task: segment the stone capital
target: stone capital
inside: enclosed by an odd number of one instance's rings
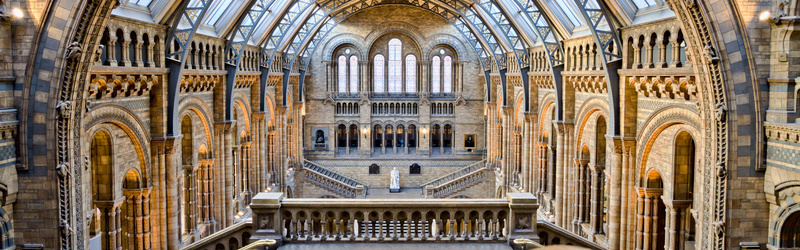
[[[166,137],[154,138],[151,140],[151,144],[155,151],[158,155],[167,154],[173,154],[175,150],[177,141],[179,142],[182,135],[176,136],[170,136]]]
[[[215,122],[214,126],[215,128],[215,132],[221,134],[226,134],[231,133],[232,129],[236,123],[236,120],[229,120],[225,121],[221,121]]]
[[[254,111],[256,112],[252,112],[251,121],[255,123],[264,121],[264,120],[266,116],[266,112],[262,111]]]
[[[560,121],[554,121],[553,123],[556,125],[557,131],[560,134],[564,134],[564,133],[569,131],[573,128],[574,124],[572,122]]]

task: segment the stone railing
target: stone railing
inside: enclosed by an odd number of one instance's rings
[[[483,182],[486,177],[486,171],[482,169],[450,181],[438,186],[426,186],[424,191],[426,198],[444,198],[457,192],[465,189],[469,187],[478,183]]]
[[[524,238],[538,241],[535,217],[538,204],[536,197],[529,193],[511,193],[504,199],[310,199],[284,198],[282,193],[260,193],[254,197],[251,207],[253,211],[253,236],[250,241],[271,239],[279,242],[274,247],[287,242],[325,243],[358,242],[507,242],[512,245],[515,239]]]
[[[335,193],[347,198],[365,197],[367,193],[365,184],[354,179],[343,175],[339,173],[312,162],[306,160],[304,168],[306,170],[304,175],[306,180]]]
[[[427,182],[420,184],[420,187],[432,186],[436,187],[469,174],[481,170],[485,167],[485,159],[480,161],[476,162],[445,175]]]
[[[589,249],[599,250],[607,248],[600,245],[586,238],[559,227],[549,222],[538,220],[537,223],[537,233],[539,237],[539,243],[542,245],[559,245],[564,244],[577,246]]]

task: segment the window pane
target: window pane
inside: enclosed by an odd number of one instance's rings
[[[385,92],[384,89],[384,57],[379,54],[375,56],[374,61],[374,82],[373,91],[377,93],[381,93]]]
[[[410,54],[406,57],[406,92],[409,93],[415,93],[416,91],[416,58],[414,55]]]
[[[206,25],[214,25],[216,22],[227,9],[233,1],[231,0],[222,0],[210,14],[206,18]]]
[[[632,1],[639,9],[644,8],[646,8],[655,5],[655,0],[632,0]]]
[[[134,1],[130,1],[138,5],[144,6],[148,6],[151,2],[153,0],[138,0]]]
[[[388,69],[389,77],[388,81],[389,89],[389,93],[401,93],[402,69],[402,61],[401,57],[402,51],[402,42],[398,39],[391,39],[389,42],[389,56]]]
[[[452,91],[452,59],[450,56],[446,56],[444,59],[443,74],[443,92],[446,93],[451,93]]]
[[[439,56],[434,56],[432,60],[431,71],[431,92],[434,93],[439,93],[441,88],[440,83],[440,73],[441,75],[440,68],[440,64],[441,64]]]
[[[341,93],[346,93],[347,91],[347,70],[346,68],[347,62],[346,58],[343,55],[338,58],[338,92]]]
[[[577,15],[581,15],[581,13],[578,13],[576,8],[573,8],[567,1],[561,0],[557,0],[553,2],[556,2],[560,8],[565,14],[569,20],[575,26],[580,26],[582,25],[581,18]]]
[[[351,56],[350,59],[350,93],[354,93],[352,94],[358,93],[359,89],[358,78],[358,60],[356,56]]]

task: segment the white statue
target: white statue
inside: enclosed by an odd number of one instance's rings
[[[398,171],[395,166],[391,172],[390,187],[390,192],[398,192],[400,191],[399,180],[399,171]]]

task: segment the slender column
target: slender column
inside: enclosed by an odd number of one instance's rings
[[[653,55],[652,53],[654,48],[651,44],[650,46],[650,40],[649,38],[645,41],[646,45],[645,44],[646,52],[646,60],[644,63],[644,68],[650,68],[654,66],[653,61]]]
[[[166,197],[165,201],[166,205],[166,221],[167,241],[165,246],[169,249],[178,249],[180,244],[180,234],[178,212],[179,208],[178,181],[177,182],[178,164],[174,156],[175,143],[181,139],[178,137],[167,137],[169,138],[164,138],[162,147],[165,159],[165,183]]]
[[[632,152],[635,146],[635,141],[631,139],[625,139],[622,149],[622,164],[620,177],[616,177],[613,172],[610,179],[613,185],[618,179],[621,183],[620,188],[620,215],[619,230],[611,226],[611,222],[614,222],[614,214],[610,210],[609,215],[611,219],[609,222],[609,240],[613,234],[618,234],[620,249],[625,249],[628,247],[633,245],[632,242],[633,224],[632,217],[636,207],[628,207],[635,192],[632,192],[633,187],[633,183],[630,176],[633,171],[629,169],[635,169],[636,166],[633,152]],[[611,190],[608,192],[614,192],[616,186],[611,185]]]
[[[564,201],[564,190],[566,183],[564,181],[565,176],[564,171],[565,169],[561,167],[566,160],[565,155],[566,148],[564,143],[565,139],[566,125],[564,122],[556,122],[557,134],[557,146],[556,153],[557,151],[555,173],[555,198],[553,199],[556,212],[556,219],[555,224],[563,228],[566,228],[565,214],[565,210],[561,203]]]
[[[653,244],[653,233],[652,229],[654,220],[652,214],[653,214],[652,209],[653,200],[651,196],[645,193],[644,204],[644,230],[643,234],[644,238],[643,241],[643,245],[645,249],[652,249]]]
[[[621,171],[623,171],[622,160],[622,146],[623,140],[619,137],[607,137],[606,141],[613,141],[613,152],[607,155],[610,169],[609,198],[608,227],[608,239],[609,249],[620,249],[619,239],[621,210],[620,196],[621,188]]]
[[[656,42],[659,51],[658,60],[656,67],[659,68],[665,68],[667,67],[666,60],[666,45],[664,44],[662,39],[658,39]]]
[[[114,35],[110,35],[109,38],[107,45],[106,43],[107,53],[107,60],[111,66],[117,66],[116,49],[116,45],[117,37]]]
[[[114,207],[110,207],[105,211],[108,211],[106,217],[107,217],[107,221],[108,249],[117,249],[117,232],[116,227],[117,229],[116,218],[116,212]]]
[[[677,40],[678,36],[676,35],[672,35],[669,41],[672,47],[671,52],[671,61],[669,67],[672,68],[676,68],[680,62],[680,45]]]
[[[130,46],[130,39],[127,39],[122,42],[122,46],[121,50],[122,60],[123,65],[127,67],[130,67],[131,65],[130,57],[131,57],[129,48]]]
[[[677,222],[678,217],[677,215],[678,213],[674,207],[675,206],[671,206],[666,208],[666,213],[668,224],[668,229],[665,242],[666,246],[663,249],[671,250],[675,250],[677,234],[677,229],[678,223]]]
[[[143,237],[143,245],[145,250],[157,249],[151,245],[156,243],[151,241],[151,231],[153,230],[151,227],[152,223],[151,222],[151,218],[150,213],[151,209],[150,198],[151,190],[143,189],[141,215],[142,213],[142,220],[141,218],[142,223]]]
[[[138,41],[134,46],[134,59],[137,67],[144,67],[142,57],[142,51],[143,41]]]
[[[637,207],[636,211],[637,211],[636,215],[637,219],[636,224],[635,241],[635,250],[642,250],[642,243],[644,235],[644,205],[645,207],[644,198],[644,190],[639,187],[637,195]]]
[[[155,67],[155,65],[153,61],[154,55],[155,54],[154,49],[155,46],[154,41],[151,40],[147,46],[147,52],[149,53],[143,54],[144,58],[143,58],[148,68],[149,67]]]
[[[633,59],[633,64],[632,68],[635,69],[642,67],[641,58],[641,47],[637,47],[639,46],[635,44],[631,45],[634,46]]]
[[[580,229],[578,225],[580,224],[581,217],[583,205],[582,206],[583,196],[583,173],[582,169],[583,164],[579,159],[575,159],[574,164],[572,168],[572,175],[574,179],[572,182],[573,192],[569,192],[573,194],[573,198],[571,202],[572,212],[572,222],[573,226],[572,228],[574,232],[578,233]]]

